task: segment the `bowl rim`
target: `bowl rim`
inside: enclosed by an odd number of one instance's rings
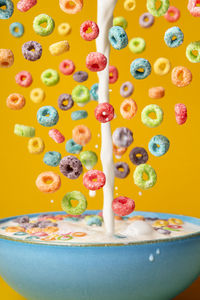
[[[133,246],[149,244],[155,244],[171,242],[192,239],[190,238],[200,237],[200,228],[198,232],[190,233],[184,235],[159,239],[155,239],[142,241],[138,241],[127,243],[116,243],[118,244],[110,243],[73,243],[66,242],[63,244],[56,244],[34,240],[34,241],[25,240],[21,240],[18,238],[11,237],[4,235],[0,234],[0,241],[3,240],[11,241],[26,244],[39,245],[43,246],[64,247],[110,247],[129,246]],[[183,215],[168,213],[148,212],[138,211],[134,211],[133,213],[128,216],[140,215],[153,218],[156,217],[160,217],[164,219],[172,217],[175,218],[179,218],[184,221],[200,226],[200,218],[192,217]],[[54,212],[48,212],[38,213],[19,215],[11,217],[0,219],[0,225],[5,222],[10,221],[16,218],[26,216],[33,217],[37,217],[38,215],[45,214],[57,215],[57,214],[61,215],[66,213],[62,211],[58,211]],[[100,212],[100,210],[87,210],[82,214],[96,214]]]

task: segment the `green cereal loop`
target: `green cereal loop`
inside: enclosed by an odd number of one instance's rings
[[[84,105],[88,103],[90,100],[90,90],[86,87],[83,85],[78,85],[73,89],[72,94],[72,98],[74,101],[75,102],[80,105]]]
[[[129,42],[128,46],[131,52],[136,53],[140,53],[144,51],[146,47],[146,43],[144,39],[139,37],[135,37],[137,38],[132,38]]]
[[[35,135],[35,128],[28,126],[17,124],[15,124],[14,129],[14,134],[18,135],[16,136],[29,137],[34,137]]]
[[[158,126],[162,123],[163,119],[163,111],[158,105],[154,104],[149,104],[151,105],[146,106],[143,110],[141,114],[141,117],[142,123],[148,127],[153,128]],[[156,119],[153,119],[150,117],[149,116],[150,113],[155,113],[156,115]]]
[[[55,26],[54,21],[51,17],[46,14],[40,14],[34,18],[33,24],[33,28],[36,33],[41,36],[46,36],[52,33],[54,29]],[[46,23],[46,27],[43,27],[40,25],[44,23]]]
[[[83,165],[88,169],[92,169],[97,163],[98,159],[98,157],[96,153],[92,151],[82,151],[80,154],[80,160]]]
[[[196,41],[191,43],[187,46],[186,51],[186,56],[190,62],[195,63],[200,63],[200,41]],[[193,51],[197,51],[198,53],[196,56],[195,54],[194,56]]]
[[[128,23],[126,19],[124,17],[120,16],[119,17],[115,17],[113,20],[113,26],[119,26],[123,28],[125,30],[126,30]]]
[[[48,69],[44,71],[41,75],[41,79],[43,83],[47,86],[51,86],[56,85],[59,81],[59,75],[57,71],[52,69]]]
[[[169,0],[160,0],[161,2],[160,8],[156,9],[156,4],[157,0],[147,0],[147,8],[150,14],[151,13],[153,16],[158,17],[163,16],[168,10],[170,4]]]
[[[77,191],[73,191],[66,194],[63,198],[61,203],[62,209],[66,212],[71,215],[80,215],[86,210],[87,206],[87,201],[85,197],[81,192]],[[78,205],[75,207],[72,206],[71,201],[71,200],[75,200],[79,201]]]
[[[135,170],[133,175],[134,181],[135,184],[140,188],[144,190],[148,189],[152,187],[156,184],[157,179],[157,175],[155,171],[150,165],[146,164],[142,164],[138,166],[137,166]],[[143,179],[144,172],[148,177],[148,179],[147,180]]]

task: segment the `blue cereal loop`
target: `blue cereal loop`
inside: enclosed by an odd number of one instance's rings
[[[109,39],[110,43],[114,49],[119,50],[123,49],[124,48],[128,45],[128,39],[127,35],[125,31],[122,27],[118,26],[114,26],[110,28],[109,33]]]
[[[12,1],[10,0],[0,0],[0,19],[9,19],[12,15],[14,11],[14,6]],[[1,9],[1,7],[4,7],[2,6],[6,6],[6,9]]]
[[[66,146],[65,147],[67,152],[74,154],[77,154],[81,152],[83,147],[80,145],[76,143],[75,143],[73,139],[71,139],[66,142]]]
[[[88,117],[88,115],[87,111],[83,110],[79,110],[81,111],[75,111],[71,113],[71,119],[75,121],[78,120],[84,119]]]
[[[47,127],[51,127],[57,124],[58,120],[59,120],[59,116],[57,111],[54,107],[50,106],[44,106],[40,108],[37,113],[37,119],[40,125]]]
[[[90,94],[92,99],[96,101],[98,101],[98,91],[99,85],[100,84],[97,83],[93,84],[90,90]]]
[[[159,156],[163,156],[169,149],[170,144],[169,139],[162,135],[157,135],[153,137],[152,138],[148,145],[149,151],[150,151],[152,155],[159,157]]]
[[[54,167],[58,166],[61,160],[61,154],[59,152],[53,151],[48,151],[50,152],[46,152],[44,156],[43,161],[46,165]]]
[[[22,24],[18,22],[15,22],[11,24],[9,28],[10,32],[13,36],[18,38],[19,37],[23,36],[24,32],[24,28],[23,24]],[[15,30],[18,29],[17,31]]]
[[[88,226],[96,225],[97,226],[102,226],[102,218],[99,216],[88,216],[84,219],[86,219],[86,222]]]
[[[180,46],[183,42],[184,38],[184,34],[183,33],[179,27],[175,26],[168,29],[165,33],[164,40],[167,46],[171,48],[175,48]]]
[[[151,73],[151,65],[148,60],[147,60],[143,58],[139,58],[132,61],[130,68],[131,75],[136,79],[144,79],[150,75]],[[141,71],[140,73],[139,69],[143,69],[142,73]]]

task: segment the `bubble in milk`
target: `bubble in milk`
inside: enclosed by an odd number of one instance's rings
[[[160,249],[158,247],[156,250],[156,254],[159,255],[160,253]]]
[[[89,191],[89,196],[91,197],[95,197],[96,195],[96,191],[90,190]]]
[[[149,261],[152,262],[154,261],[154,256],[155,255],[151,254],[149,256]]]

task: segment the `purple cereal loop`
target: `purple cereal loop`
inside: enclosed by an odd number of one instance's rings
[[[61,94],[58,99],[58,107],[62,110],[66,111],[72,108],[74,104],[74,102],[70,94]],[[67,105],[64,105],[63,103],[64,101],[68,101]]]
[[[125,98],[126,98],[132,95],[133,91],[134,91],[134,87],[132,83],[128,81],[126,82],[125,82],[121,85],[120,90],[120,95]]]
[[[119,127],[114,131],[112,136],[113,142],[117,147],[128,147],[132,144],[133,140],[133,132],[129,129],[125,127]]]
[[[129,155],[129,157],[132,163],[135,165],[145,164],[148,160],[148,154],[147,152],[144,148],[140,147],[136,147],[132,149]],[[136,155],[140,154],[141,156],[139,157]]]
[[[155,20],[154,16],[147,12],[145,13],[144,13],[140,16],[139,21],[140,26],[144,28],[148,28],[152,26],[153,25]],[[146,22],[145,19],[148,19]]]
[[[73,79],[77,82],[83,82],[87,80],[88,78],[88,73],[84,71],[78,71],[73,74]]]
[[[30,61],[35,61],[39,59],[42,55],[42,45],[35,41],[30,41],[25,43],[24,43],[22,47],[22,53],[25,59],[29,60]],[[34,48],[34,51],[30,51],[33,50]]]
[[[130,169],[128,164],[124,162],[117,162],[114,167],[115,177],[120,178],[125,178],[129,175],[130,171]],[[122,171],[119,169],[123,169]]]
[[[69,155],[70,156],[63,157],[59,165],[60,171],[62,174],[70,179],[77,179],[81,174],[83,170],[83,168],[82,164],[79,159],[78,160],[75,156]]]

